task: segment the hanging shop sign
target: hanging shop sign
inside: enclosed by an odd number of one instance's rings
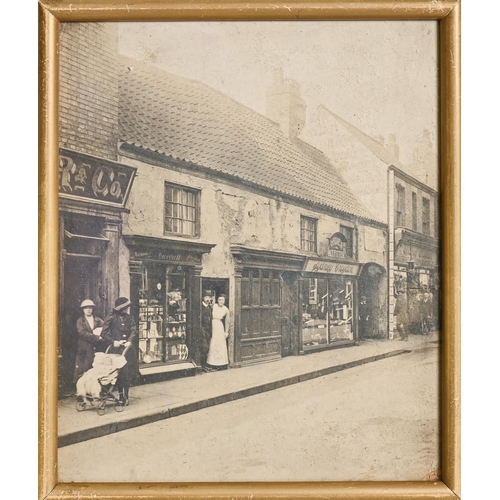
[[[319,273],[324,274],[347,275],[358,275],[360,267],[359,264],[342,263],[327,261],[312,259],[308,259],[305,264],[303,270],[304,272]]]
[[[71,151],[60,149],[59,156],[59,195],[64,198],[83,200],[113,206],[124,207],[135,176],[136,168],[120,164],[110,161]]]

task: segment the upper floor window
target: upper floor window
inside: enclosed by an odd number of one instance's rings
[[[427,235],[430,235],[430,200],[427,198],[423,197],[422,200],[422,232]]]
[[[315,219],[304,216],[301,216],[301,249],[310,252],[317,252],[317,220]]]
[[[412,230],[417,231],[417,204],[417,194],[416,192],[412,192]]]
[[[171,184],[165,183],[165,206],[164,229],[164,233],[192,236],[197,236],[199,233],[199,215],[198,211],[200,191]]]
[[[396,227],[404,227],[405,223],[405,189],[402,185],[398,184],[396,186]]]

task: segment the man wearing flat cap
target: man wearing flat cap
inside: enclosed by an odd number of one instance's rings
[[[127,406],[130,385],[137,372],[137,356],[135,347],[135,343],[137,338],[137,331],[135,323],[132,317],[127,312],[131,304],[130,300],[125,297],[121,297],[116,300],[114,308],[108,315],[104,321],[101,336],[110,347],[108,352],[120,354],[124,352],[128,363],[120,370],[116,385],[120,395],[120,399],[123,404]]]
[[[206,363],[211,335],[212,317],[212,292],[209,290],[205,290],[203,294],[201,312],[201,335],[199,341],[199,347],[201,355],[201,365],[206,372]]]

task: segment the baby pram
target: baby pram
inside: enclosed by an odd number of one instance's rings
[[[119,412],[123,411],[125,404],[120,400],[118,392],[115,386],[121,368],[123,368],[127,362],[125,357],[128,347],[123,350],[122,354],[112,354],[108,352],[111,346],[109,346],[105,353],[100,352],[96,353],[94,359],[92,367],[79,378],[76,384],[76,392],[77,398],[76,407],[77,411],[82,411],[87,408],[96,406],[98,414],[102,416],[106,413],[106,404],[109,402],[113,403],[116,411]]]

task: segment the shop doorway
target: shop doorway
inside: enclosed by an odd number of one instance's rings
[[[214,304],[220,294],[224,294],[226,296],[226,300],[225,304],[231,311],[231,305],[229,299],[229,279],[209,278],[202,278],[202,297],[206,290],[211,291],[212,299],[212,305]]]
[[[385,287],[382,282],[385,275],[385,270],[377,264],[373,263],[369,263],[364,265],[358,281],[359,286],[358,317],[358,325],[359,339],[362,340],[368,338],[378,338],[384,336],[385,317],[384,312],[386,309],[385,301],[386,301]]]
[[[104,319],[104,312],[99,301],[99,280],[100,260],[99,256],[89,256],[81,257],[67,256],[64,267],[64,279],[61,327],[61,353],[63,361],[61,368],[62,381],[65,387],[71,386],[72,382],[75,363],[78,338],[76,327],[77,320],[83,314],[80,305],[84,299],[89,299],[96,303],[95,315]]]

